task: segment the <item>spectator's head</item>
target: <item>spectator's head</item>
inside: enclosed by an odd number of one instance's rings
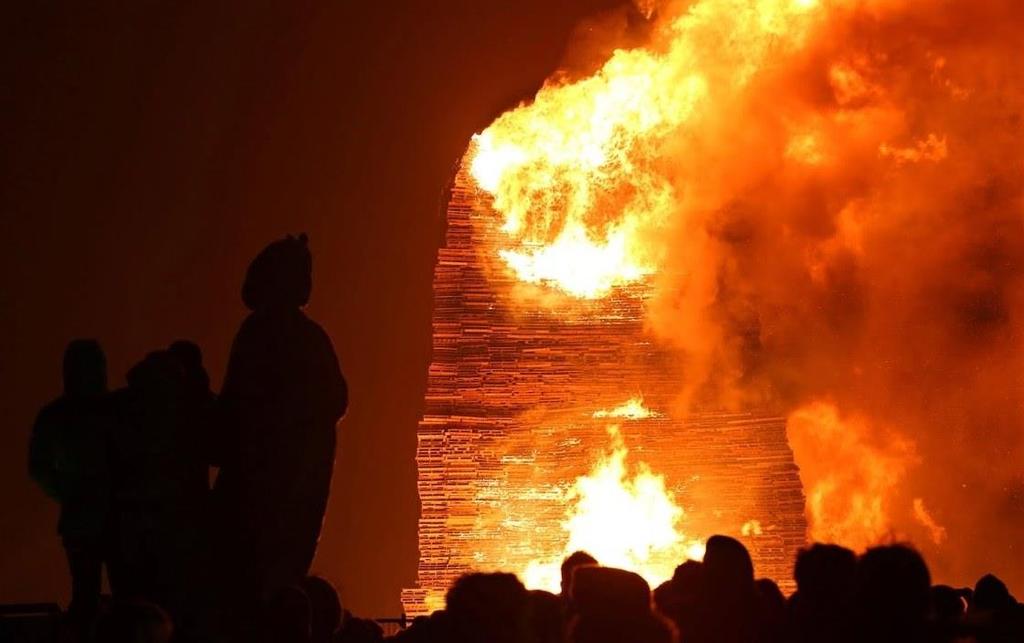
[[[209,389],[210,385],[209,375],[204,367],[201,349],[196,343],[188,340],[177,340],[171,344],[168,350],[181,366],[186,380],[190,387],[205,391]]]
[[[676,567],[671,581],[676,593],[682,601],[691,601],[697,597],[703,590],[704,575],[704,567],[702,562],[694,560],[688,560]]]
[[[570,597],[571,593],[573,574],[578,567],[585,566],[594,566],[598,565],[598,561],[591,555],[583,551],[576,551],[570,555],[562,562],[560,570],[561,574],[561,593],[564,598]]]
[[[449,590],[446,596],[446,611],[451,624],[455,640],[460,643],[475,642],[486,643],[521,642],[527,638],[527,591],[515,575],[504,573],[473,573],[460,577]]]
[[[430,616],[417,616],[406,629],[400,631],[388,640],[397,643],[446,643],[452,640],[450,622],[450,618],[445,610],[434,611]],[[337,643],[349,643],[344,638]]]
[[[549,592],[538,590],[528,591],[528,615],[533,643],[561,643],[563,634],[562,627],[563,605],[559,597]]]
[[[572,596],[573,604],[580,615],[584,617],[595,617],[603,619],[631,619],[651,613],[651,597],[649,585],[642,577],[635,573],[619,569],[593,566],[580,566],[573,575]]]
[[[888,545],[871,548],[862,555],[858,563],[855,597],[858,619],[867,630],[866,634],[871,637],[885,637],[878,640],[911,640],[923,629],[930,605],[930,574],[920,554],[909,546],[901,545]]]
[[[173,624],[168,614],[157,605],[143,600],[114,601],[100,618],[97,624],[96,641],[103,643],[169,643],[173,634]]]
[[[784,612],[786,607],[786,598],[777,584],[772,580],[768,578],[760,578],[755,581],[755,587],[761,602],[769,612],[775,613]]]
[[[976,610],[1000,610],[1013,606],[1016,602],[1003,581],[991,574],[987,574],[977,582],[973,592],[973,605]]]
[[[670,617],[675,614],[679,604],[678,595],[671,580],[664,582],[655,589],[652,594],[654,606],[659,613]]]
[[[296,237],[290,236],[273,242],[257,255],[248,268],[242,291],[243,302],[251,311],[282,308],[300,308],[308,303],[312,287],[312,260],[307,241],[306,234]]]
[[[325,643],[330,641],[341,625],[342,615],[342,606],[336,590],[330,582],[323,578],[316,576],[309,576],[302,582],[302,587],[308,597],[311,614],[311,634],[313,643]]]
[[[852,550],[833,544],[815,544],[810,547],[801,549],[797,555],[794,571],[794,575],[801,600],[832,602],[844,600],[849,595],[855,579],[857,567],[857,558]]]
[[[947,585],[936,585],[931,588],[930,595],[931,615],[936,622],[944,624],[957,622],[963,616],[965,609],[965,602],[957,590]]]
[[[706,596],[704,589],[704,567],[702,562],[694,560],[688,560],[676,567],[670,582],[672,591],[667,600],[660,600],[656,599],[659,611],[672,620],[679,631],[682,640],[686,641],[690,631],[693,627],[698,626],[696,614],[702,607],[702,601]]]
[[[570,625],[568,640],[572,643],[609,643],[627,641],[634,643],[669,643],[675,639],[675,629],[665,620],[651,611],[651,592],[646,581],[637,574],[619,569],[590,566],[582,566],[577,569],[573,577],[572,598],[577,611]]]
[[[65,349],[63,361],[63,371],[64,393],[70,397],[89,397],[103,394],[107,389],[107,372],[105,355],[98,342],[92,339],[77,339],[69,343]]]
[[[721,535],[715,535],[708,539],[703,563],[705,586],[712,595],[722,597],[739,597],[752,595],[754,590],[754,572],[752,560],[745,546],[736,539]]]
[[[773,580],[766,578],[760,578],[755,581],[755,585],[758,607],[758,619],[762,630],[772,635],[765,640],[780,640],[785,631],[787,619],[787,604],[785,596]]]
[[[278,591],[266,605],[264,614],[265,618],[264,632],[267,643],[309,643],[311,639],[311,624],[312,618],[310,602],[308,596],[302,588],[297,586],[288,586]]]
[[[130,388],[138,392],[149,394],[174,395],[180,393],[184,382],[184,372],[178,360],[171,355],[169,351],[161,351],[150,352],[144,359],[129,370],[126,376],[126,380]]]

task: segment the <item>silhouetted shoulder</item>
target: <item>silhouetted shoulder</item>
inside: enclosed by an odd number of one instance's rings
[[[68,401],[64,398],[58,398],[44,405],[37,414],[33,427],[33,437],[50,437],[58,430],[62,423],[62,419],[68,415]]]
[[[51,499],[61,501],[61,487],[57,475],[56,456],[58,433],[62,411],[66,405],[66,401],[62,397],[43,406],[37,415],[32,431],[29,444],[28,467],[29,475]]]

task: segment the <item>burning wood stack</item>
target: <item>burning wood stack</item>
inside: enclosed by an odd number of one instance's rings
[[[450,581],[469,569],[504,569],[519,574],[529,586],[558,590],[558,559],[577,548],[659,583],[683,557],[700,557],[702,540],[715,531],[740,536],[752,551],[758,574],[789,580],[792,551],[808,537],[861,549],[897,536],[925,549],[936,578],[959,585],[1000,563],[1020,583],[1021,361],[1022,274],[1020,127],[1022,74],[1015,60],[1022,3],[915,3],[868,0],[701,0],[679,3],[643,1],[587,26],[587,43],[531,97],[474,135],[447,207],[448,235],[435,274],[434,355],[418,451],[421,504],[419,586],[403,596],[411,613],[438,606]]]
[[[654,583],[664,581],[687,555],[700,556],[700,542],[716,532],[739,536],[751,550],[758,574],[789,580],[795,549],[805,542],[804,497],[781,417],[761,411],[672,414],[680,379],[680,359],[645,332],[642,306],[648,289],[643,281],[616,289],[612,295],[596,300],[576,299],[519,280],[498,255],[499,219],[490,208],[490,200],[463,166],[456,178],[447,204],[447,241],[439,253],[434,279],[433,348],[424,416],[418,429],[419,549],[418,587],[403,591],[404,608],[414,616],[443,606],[444,593],[456,578],[471,570],[503,570],[518,573],[528,585],[557,591],[557,565],[571,547],[584,545],[605,563],[632,567]],[[601,522],[630,523],[645,534],[594,533]],[[660,530],[668,534],[656,542],[634,542]],[[639,411],[620,406],[630,399]]]

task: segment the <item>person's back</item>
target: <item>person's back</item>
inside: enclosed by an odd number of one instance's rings
[[[560,569],[560,595],[563,601],[568,601],[571,595],[573,574],[577,568],[585,566],[595,566],[599,564],[597,560],[587,552],[581,551],[576,551],[565,558],[561,564]]]
[[[113,495],[118,518],[119,572],[112,589],[116,597],[146,598],[166,607],[185,632],[195,627],[196,577],[203,536],[202,523],[205,496],[208,490],[206,462],[189,429],[185,409],[184,377],[180,364],[168,351],[154,351],[128,372],[128,387],[118,391],[114,397],[117,420],[110,449],[113,479]]]
[[[347,388],[329,337],[300,310],[308,300],[311,287],[311,260],[304,237],[283,239],[268,246],[251,264],[243,288],[243,299],[252,312],[243,323],[235,339],[218,404],[218,416],[224,435],[223,459],[214,494],[223,522],[220,548],[234,559],[234,575],[243,583],[240,591],[264,596],[287,584],[301,582],[312,562],[329,494],[335,451],[335,425],[347,407]]]
[[[570,643],[619,643],[626,640],[632,643],[672,643],[677,640],[676,632],[669,620],[654,613],[651,608],[651,595],[649,586],[643,578],[634,573],[618,569],[583,565],[574,572],[572,586],[572,599],[576,611],[569,625],[566,640]]]
[[[813,643],[824,640],[840,643],[851,640],[853,634],[851,609],[857,562],[854,552],[841,546],[830,544],[815,544],[798,552],[794,572],[797,589],[788,606],[790,638],[796,643]]]
[[[260,613],[262,626],[256,638],[257,642],[270,643],[312,643],[312,614],[309,599],[304,590],[297,586],[288,586],[277,591],[263,607]]]
[[[533,643],[560,643],[563,639],[564,627],[563,620],[564,606],[561,597],[542,590],[533,590],[528,592],[527,598],[529,627],[531,632],[531,639]]]
[[[100,345],[92,340],[75,340],[68,345],[64,359],[64,393],[42,409],[33,428],[29,451],[29,473],[50,497],[61,504],[58,528],[67,556],[72,579],[72,599],[69,612],[79,631],[88,630],[98,611],[103,563],[110,564],[111,550],[110,472],[107,457],[107,443],[111,422],[106,401],[106,362]]]
[[[693,613],[693,621],[685,624],[689,641],[700,643],[746,643],[759,640],[759,608],[754,580],[753,565],[748,550],[737,540],[728,536],[714,535],[708,539],[701,574],[702,589]]]
[[[964,616],[966,609],[966,605],[959,592],[951,586],[945,585],[935,585],[930,590],[930,640],[939,643],[951,643],[962,637],[964,630]]]
[[[970,611],[970,620],[977,630],[977,638],[982,643],[1001,643],[1005,641],[1024,641],[1024,608],[1018,603],[1002,580],[991,574],[986,574],[976,584],[973,590]]]
[[[186,402],[183,371],[177,361],[167,351],[154,351],[133,367],[127,375],[128,387],[116,392],[114,400],[118,420],[113,442],[115,482],[115,495],[123,505],[156,506],[200,496],[207,486],[205,468],[199,449],[194,444],[195,437],[186,424]]]
[[[699,620],[703,617],[704,579],[704,570],[702,561],[688,560],[675,568],[671,581],[671,600],[666,607],[670,613],[665,614],[674,622],[680,635],[680,640],[689,642],[692,631],[701,631]]]
[[[758,639],[764,643],[780,643],[785,640],[787,619],[786,598],[778,586],[773,580],[766,578],[761,578],[754,581],[757,592],[758,614]]]
[[[258,491],[261,502],[285,502],[290,490],[280,477],[302,472],[314,457],[318,468],[330,464],[334,458],[335,435],[334,424],[344,410],[343,396],[329,398],[323,391],[336,390],[342,381],[330,340],[321,328],[299,309],[273,309],[253,312],[243,323],[235,340],[221,398],[221,405],[244,435],[236,435],[231,444],[234,454],[226,458],[222,472],[230,483],[237,474],[243,484],[261,487]]]
[[[343,611],[337,591],[330,582],[320,576],[309,576],[302,582],[302,588],[305,592],[309,600],[311,617],[310,626],[312,643],[331,643],[341,626]]]
[[[215,427],[215,410],[216,396],[211,389],[209,376],[204,366],[201,349],[196,343],[186,340],[177,340],[168,347],[167,351],[181,367],[183,376],[182,405],[183,429],[189,437],[185,447],[195,450],[188,456],[201,464],[209,477],[208,467],[212,464],[219,465],[219,446],[216,442],[217,434]]]
[[[472,573],[463,576],[456,581],[446,594],[446,611],[451,627],[450,643],[526,643],[529,637],[528,600],[526,589],[514,575],[503,573]]]
[[[860,557],[858,564],[854,602],[859,641],[874,643],[912,643],[925,640],[927,635],[927,618],[930,602],[930,573],[921,556],[912,548],[902,545],[889,545],[871,548]]]

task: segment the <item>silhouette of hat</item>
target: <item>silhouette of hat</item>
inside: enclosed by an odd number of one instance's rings
[[[305,233],[297,237],[291,236],[273,242],[257,255],[248,268],[242,291],[242,300],[248,308],[255,311],[271,308],[297,308],[308,304],[312,286],[312,260]]]

